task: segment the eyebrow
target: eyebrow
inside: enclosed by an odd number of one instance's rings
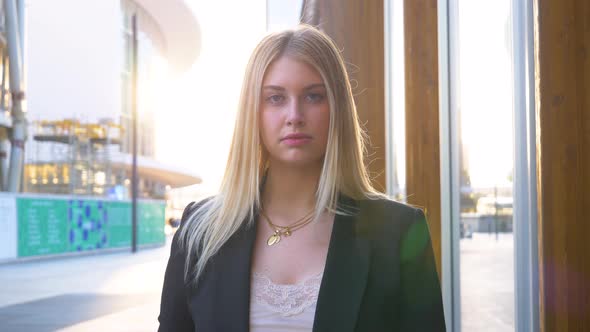
[[[281,86],[271,85],[267,85],[262,88],[265,90],[271,90],[284,91],[285,89],[285,88]],[[325,85],[322,83],[316,83],[305,87],[303,90],[309,90],[320,87],[325,89]]]

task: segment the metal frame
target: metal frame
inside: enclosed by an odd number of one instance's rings
[[[24,148],[27,137],[26,112],[24,108],[25,104],[24,59],[23,54],[25,53],[24,46],[24,0],[4,0],[4,8],[7,45],[9,58],[9,77],[12,96],[12,138],[12,145],[10,149],[10,161],[8,172],[7,187],[8,191],[15,192],[21,191],[23,170],[24,168]]]
[[[535,136],[534,63],[533,7],[532,0],[512,1],[511,15],[512,23],[513,96],[514,118],[514,180],[513,184],[514,202],[514,239],[515,257],[514,261],[515,299],[515,330],[520,332],[539,331],[538,261],[537,222],[536,154]]]
[[[406,98],[403,96],[394,95],[395,81],[394,73],[401,72],[402,78],[405,74],[403,65],[400,67],[395,60],[396,58],[393,51],[396,47],[403,47],[403,39],[400,46],[396,38],[404,36],[403,31],[400,33],[400,26],[402,30],[404,25],[398,25],[395,20],[397,18],[403,20],[403,0],[384,0],[384,60],[385,82],[384,86],[385,94],[385,117],[386,155],[386,185],[387,195],[395,199],[402,201],[407,201],[405,180],[403,187],[400,183],[400,170],[398,167],[400,154],[396,149],[396,121],[404,122],[405,116],[403,117],[398,113],[395,102],[396,98]],[[403,86],[403,79],[398,83]],[[403,48],[401,53],[403,58],[404,54]],[[402,113],[405,112],[405,107]]]
[[[457,5],[456,0],[438,0],[438,27],[439,103],[440,152],[441,192],[441,232],[442,262],[442,288],[447,330],[459,332],[461,328],[460,256],[459,247],[460,236],[459,223],[454,221],[460,218],[460,186],[459,153],[459,133],[456,127],[458,123],[459,115],[456,111],[459,91],[454,87],[458,85],[459,76],[457,70],[456,37],[457,25]]]
[[[385,171],[386,181],[386,194],[391,197],[393,196],[395,169],[396,167],[394,158],[393,129],[393,125],[392,121],[393,115],[393,105],[391,93],[392,79],[392,73],[393,63],[391,50],[393,46],[392,40],[393,36],[392,19],[393,21],[393,7],[391,2],[395,0],[384,0],[384,72],[385,108],[385,147],[386,167]]]

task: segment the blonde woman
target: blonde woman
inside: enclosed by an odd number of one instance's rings
[[[246,70],[229,158],[219,194],[209,199],[188,206],[185,210],[180,228],[174,237],[162,293],[159,331],[434,331],[445,331],[441,294],[428,229],[424,215],[420,210],[389,200],[372,187],[364,161],[364,141],[344,63],[334,43],[323,33],[309,26],[301,26],[296,29],[272,34],[263,39],[253,52]]]

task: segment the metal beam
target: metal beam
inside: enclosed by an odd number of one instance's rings
[[[25,97],[24,89],[22,79],[22,54],[19,23],[19,13],[16,0],[4,0],[4,7],[7,43],[9,55],[9,75],[12,98],[12,116],[13,124],[11,142],[10,161],[8,175],[8,183],[7,190],[11,192],[16,192],[20,190],[24,163],[24,147],[27,135],[26,128],[26,112],[23,108],[23,104]]]
[[[534,56],[532,12],[532,0],[512,2],[512,44],[514,103],[514,179],[513,187],[514,199],[514,244],[515,315],[515,331],[522,332],[539,331],[538,261],[537,228],[537,207],[535,130],[534,75]]]
[[[131,97],[132,109],[132,159],[132,177],[131,181],[132,193],[132,251],[134,254],[137,250],[137,209],[138,183],[137,160],[137,102],[138,94],[137,96],[138,88],[138,37],[137,14],[133,14],[132,19],[132,69],[131,73],[132,77],[132,93]]]

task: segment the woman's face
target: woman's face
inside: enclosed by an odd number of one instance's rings
[[[320,75],[312,66],[287,56],[283,56],[271,63],[264,76],[261,93],[259,118],[261,139],[268,153],[271,164],[276,163],[298,166],[322,165],[327,145],[330,117],[330,110],[326,87]]]

